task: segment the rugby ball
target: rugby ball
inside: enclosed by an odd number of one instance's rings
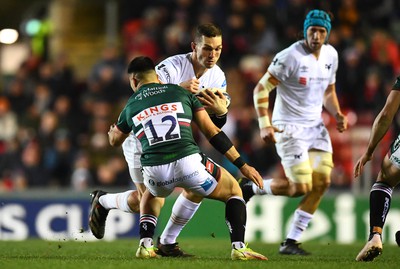
[[[196,94],[197,95],[201,92],[207,89],[208,89],[215,93],[218,91],[222,93],[226,98],[226,106],[228,109],[231,103],[231,98],[230,96],[225,89],[217,88],[203,88],[199,90]]]

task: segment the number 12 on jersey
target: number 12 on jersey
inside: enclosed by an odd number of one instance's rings
[[[169,103],[145,109],[137,115],[133,119],[135,126],[141,125],[142,126],[147,139],[150,146],[156,144],[170,141],[182,138],[181,137],[180,128],[178,121],[177,113],[183,113],[183,108],[181,103]]]

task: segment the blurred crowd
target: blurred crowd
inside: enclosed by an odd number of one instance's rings
[[[121,149],[109,146],[107,134],[110,125],[115,122],[122,107],[132,93],[127,80],[126,67],[128,61],[138,55],[148,55],[157,62],[171,55],[190,52],[191,30],[195,25],[206,22],[214,22],[223,29],[223,50],[219,64],[226,74],[228,81],[228,90],[232,99],[227,125],[223,129],[233,141],[243,156],[267,178],[282,173],[277,155],[273,146],[264,145],[259,136],[258,126],[252,100],[252,90],[265,71],[276,53],[302,37],[303,19],[308,10],[318,8],[330,11],[334,17],[329,41],[338,51],[340,59],[336,85],[341,105],[349,116],[350,128],[346,134],[338,134],[330,117],[324,114],[334,145],[334,167],[332,188],[349,188],[352,184],[352,167],[355,159],[360,154],[358,149],[368,139],[369,129],[376,112],[380,110],[396,76],[400,75],[400,2],[395,0],[349,0],[327,1],[289,0],[164,0],[131,1],[120,1],[121,46],[105,46],[86,80],[78,79],[67,57],[74,52],[65,52],[51,59],[28,57],[13,77],[7,81],[0,95],[0,191],[15,191],[38,187],[69,188],[84,190],[95,186],[108,187],[131,187],[132,185]],[[231,165],[199,135],[197,139],[203,150],[235,175],[239,176],[237,169]],[[400,117],[385,141],[389,143],[391,135],[398,135],[400,123]]]

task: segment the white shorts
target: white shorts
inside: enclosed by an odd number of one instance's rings
[[[142,152],[142,147],[140,142],[131,132],[128,137],[125,140],[122,145],[123,153],[126,161],[128,165],[129,171],[131,178],[134,183],[143,183],[143,176],[141,170],[141,166],[140,159]]]
[[[309,160],[308,152],[313,149],[332,153],[333,151],[330,137],[328,131],[322,122],[321,124],[313,127],[306,127],[295,125],[276,125],[277,128],[284,131],[281,133],[275,132],[275,137],[277,142],[276,145],[277,152],[281,159],[282,167],[288,168],[305,161]]]
[[[400,169],[400,149],[399,151],[400,145],[400,135],[398,135],[398,136],[393,142],[390,147],[388,154],[388,157],[392,164],[399,169]]]
[[[217,185],[221,172],[221,168],[214,162],[204,155],[198,154],[193,154],[168,164],[153,166],[143,166],[144,183],[146,187],[152,195],[159,197],[166,197],[172,193],[175,187],[180,187],[204,197],[213,192]]]

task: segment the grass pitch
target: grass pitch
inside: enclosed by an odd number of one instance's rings
[[[226,268],[233,269],[271,268],[276,269],[294,268],[299,269],[343,269],[356,268],[365,269],[372,268],[389,269],[398,268],[400,248],[392,245],[384,245],[383,254],[372,262],[355,262],[355,257],[364,243],[348,245],[326,244],[307,242],[303,244],[304,248],[312,253],[312,255],[303,257],[299,256],[278,255],[278,244],[251,243],[249,247],[269,257],[269,261],[230,261],[230,245],[229,240],[216,238],[198,239],[181,238],[180,245],[186,251],[197,256],[193,258],[167,258],[144,260],[135,258],[135,254],[138,244],[138,238],[111,241],[110,242],[102,241],[90,242],[70,241],[47,241],[36,239],[21,241],[0,241],[0,269],[24,268],[37,269],[57,268],[90,269],[111,268],[122,269],[126,268],[133,269],[150,269],[154,268],[167,269],[178,269],[182,268],[199,269],[222,269]]]

